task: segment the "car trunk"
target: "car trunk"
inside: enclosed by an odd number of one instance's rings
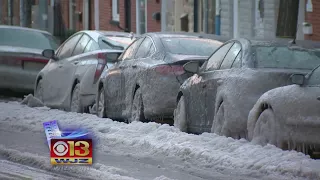
[[[4,66],[14,68],[21,70],[32,71],[39,71],[50,61],[42,56],[42,51],[43,50],[18,47],[4,46],[0,46],[0,66]]]

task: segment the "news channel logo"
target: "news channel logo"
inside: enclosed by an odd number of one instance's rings
[[[93,144],[91,136],[88,131],[81,129],[77,129],[61,130],[60,131],[57,120],[46,122],[42,124],[44,128],[47,140],[50,151],[50,161],[52,165],[92,165],[92,158]]]

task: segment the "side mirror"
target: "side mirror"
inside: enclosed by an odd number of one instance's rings
[[[294,84],[300,85],[300,86],[304,84],[305,80],[305,75],[303,74],[293,74],[291,77],[291,82]]]
[[[46,57],[47,58],[56,60],[55,55],[55,51],[51,49],[46,49],[42,51],[42,56]]]
[[[199,71],[199,62],[197,61],[191,61],[183,65],[184,70],[187,72],[194,73],[198,73]]]

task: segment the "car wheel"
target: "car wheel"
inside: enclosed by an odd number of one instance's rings
[[[35,96],[37,98],[42,102],[43,102],[43,83],[42,79],[40,80],[39,81],[36,87]]]
[[[72,92],[71,96],[70,111],[73,112],[82,113],[83,111],[81,104],[80,97],[80,85],[78,82],[74,88]]]
[[[225,102],[222,102],[217,112],[214,117],[214,119],[212,125],[211,132],[214,133],[218,135],[225,136],[229,137],[231,134],[230,135],[229,131],[226,126],[225,111]]]
[[[278,132],[277,133],[278,128],[278,124],[275,118],[275,116],[272,110],[270,109],[265,109],[260,115],[255,125],[253,132],[252,142],[256,143],[261,145],[272,144],[278,147],[282,145],[277,143],[277,139],[281,137],[277,136]]]
[[[105,96],[104,91],[105,93],[103,86],[99,91],[97,99],[97,108],[96,106],[97,112],[97,116],[101,118],[105,118],[106,116],[106,109]]]
[[[187,126],[186,113],[185,100],[184,96],[182,96],[179,101],[177,105],[177,107],[174,111],[174,127],[178,128],[179,130],[183,132],[187,132]]]
[[[129,123],[133,122],[134,121],[144,121],[145,119],[144,114],[144,110],[142,98],[142,94],[140,89],[141,88],[137,89],[135,94],[134,97],[131,109],[131,117],[129,119]]]

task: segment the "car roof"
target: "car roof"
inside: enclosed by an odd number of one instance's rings
[[[241,38],[233,39],[233,40],[240,41],[240,43],[243,43],[250,42],[251,46],[283,46],[294,47],[298,47],[308,49],[320,49],[320,43],[319,41],[303,40],[295,40],[295,44],[293,43],[293,39],[283,38],[277,38],[269,40],[263,39],[257,39]]]
[[[52,35],[52,34],[46,31],[41,30],[37,29],[30,28],[18,26],[3,25],[0,25],[0,29],[7,29],[5,28],[10,29],[14,29],[25,30],[38,32],[50,35]]]
[[[108,36],[125,37],[129,37],[130,35],[130,33],[124,32],[109,31],[105,31],[91,30],[83,30],[76,33],[85,33],[87,34],[96,41],[98,41],[98,40],[101,35],[104,36]],[[133,34],[134,36],[136,35],[134,34]]]
[[[210,39],[219,40],[217,41],[225,42],[231,39],[232,38],[230,38],[223,36],[216,35],[212,34],[199,33],[187,32],[153,32],[149,33],[146,33],[146,35],[155,36],[159,38],[168,38],[173,37],[171,38],[178,37],[194,37]]]

